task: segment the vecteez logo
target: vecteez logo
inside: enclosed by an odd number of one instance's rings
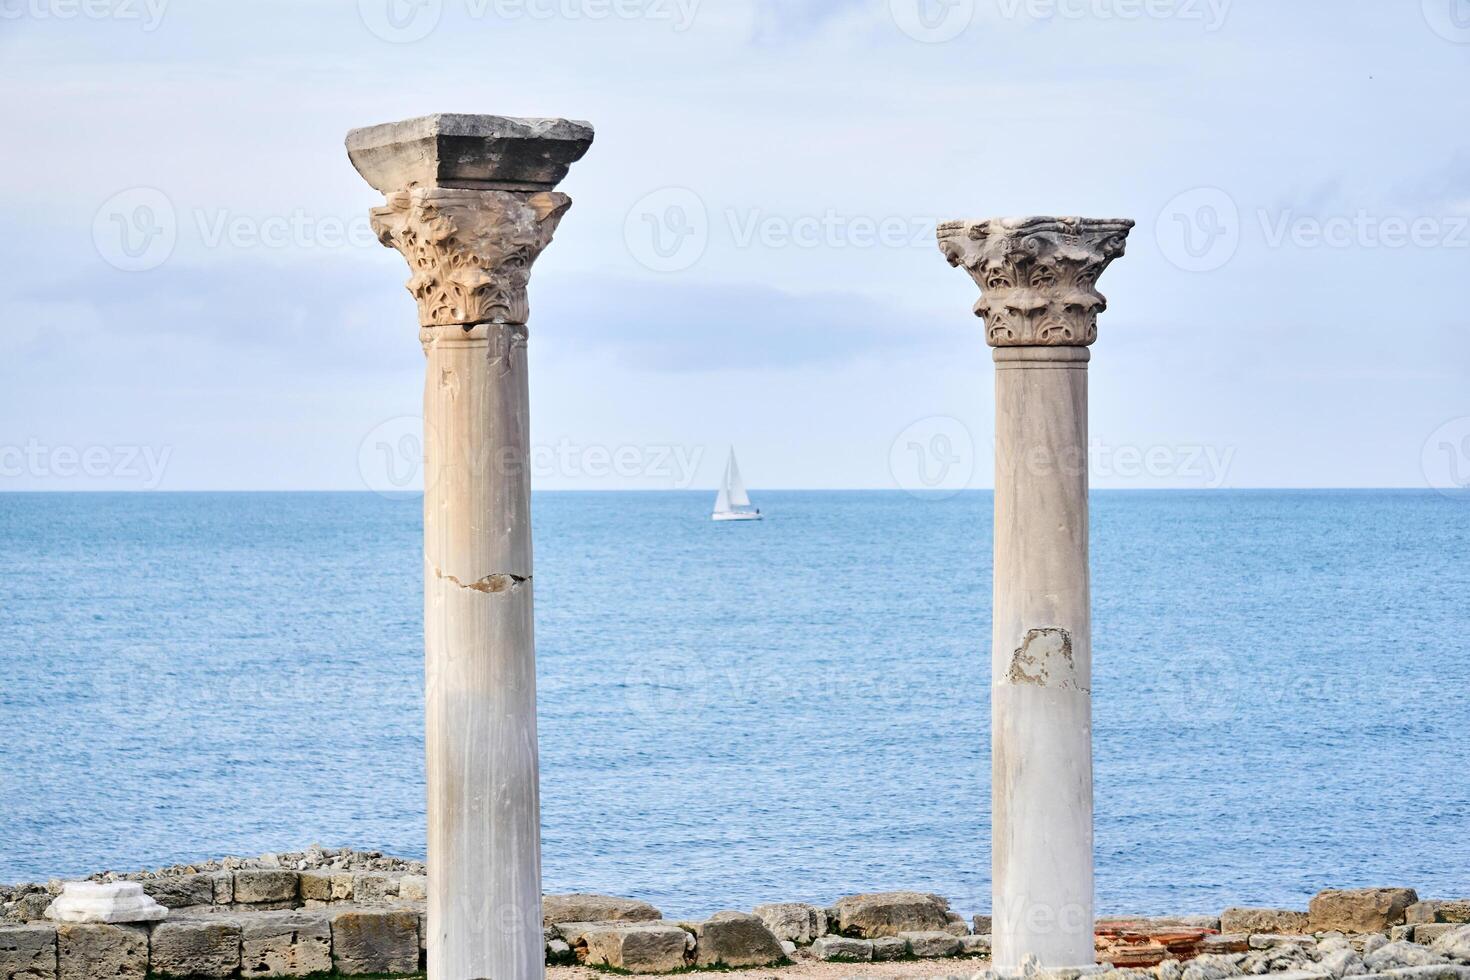
[[[438,26],[443,14],[443,0],[358,0],[359,14],[363,24],[373,35],[389,43],[411,43],[424,39]]]
[[[1241,237],[1241,220],[1238,206],[1231,196],[1219,188],[1203,187],[1190,190],[1176,196],[1164,206],[1156,221],[1155,236],[1160,249],[1167,260],[1181,270],[1192,272],[1207,272],[1217,270],[1229,263],[1238,250]]]
[[[709,243],[710,227],[708,211],[700,196],[688,188],[663,188],[645,196],[635,203],[626,215],[624,229],[625,242],[633,258],[646,268],[656,272],[677,272],[692,268],[702,258]]]
[[[111,266],[125,272],[147,271],[159,267],[171,257],[177,242],[178,232],[177,214],[170,198],[157,188],[135,187],[117,193],[102,204],[94,215],[92,234],[97,253]]]
[[[889,12],[894,23],[904,34],[917,41],[924,43],[942,43],[960,36],[973,22],[976,11],[976,0],[889,0]]]

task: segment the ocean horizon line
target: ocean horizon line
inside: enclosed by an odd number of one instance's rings
[[[368,489],[324,488],[280,489],[168,489],[83,488],[79,489],[0,489],[0,496],[117,496],[218,495],[341,495],[374,496],[397,500],[423,496],[423,490],[386,492]],[[1181,493],[1186,494],[1276,493],[1409,493],[1452,496],[1470,495],[1470,487],[1452,490],[1421,486],[1259,486],[1237,487],[1105,487],[1090,487],[1090,493],[1127,494]],[[887,487],[762,487],[749,487],[751,493],[814,494],[818,493],[881,494],[929,499],[944,499],[977,494],[994,494],[994,487],[978,487],[959,490],[911,490]],[[718,486],[676,489],[664,488],[532,488],[533,494],[588,495],[606,494],[669,495],[706,495],[718,493]]]

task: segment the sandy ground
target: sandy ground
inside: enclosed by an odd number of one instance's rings
[[[891,980],[948,980],[955,978],[967,980],[989,965],[986,961],[974,959],[935,960],[929,963],[913,962],[870,964],[827,963],[818,961],[806,961],[784,967],[682,974],[691,977],[707,977],[713,980],[817,980],[862,980],[869,978],[885,978]],[[552,967],[547,970],[548,980],[608,980],[608,974],[583,967]]]

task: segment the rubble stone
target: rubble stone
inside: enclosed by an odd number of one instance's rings
[[[1430,948],[1436,953],[1458,960],[1470,963],[1470,925],[1459,925],[1458,927],[1436,938]]]
[[[1364,963],[1370,973],[1377,973],[1400,968],[1436,965],[1447,962],[1446,957],[1431,949],[1408,942],[1399,941],[1390,943],[1364,956]]]
[[[1301,933],[1307,931],[1309,920],[1308,913],[1282,909],[1247,907],[1231,907],[1221,913],[1219,928],[1222,933],[1280,933],[1284,934]]]
[[[962,955],[971,956],[990,957],[992,950],[992,937],[988,934],[974,934],[966,936],[959,937]]]
[[[754,966],[767,966],[781,961],[784,957],[779,940],[758,916],[736,911],[723,911],[696,927],[695,965],[700,967],[721,966],[731,967]]]
[[[872,947],[872,958],[873,962],[900,960],[909,955],[908,942],[900,937],[881,937],[871,941]]]
[[[662,912],[648,903],[632,899],[595,894],[567,894],[563,895],[547,895],[543,897],[543,923],[549,925],[570,922],[629,922],[662,920]]]
[[[647,921],[637,922],[559,923],[559,931],[574,951],[579,962],[594,966],[607,966],[638,974],[670,972],[685,967],[691,936],[685,930],[673,925]]]
[[[828,926],[825,911],[817,906],[801,903],[778,903],[756,906],[754,913],[778,939],[790,941],[798,945],[807,945],[826,934]]]
[[[831,935],[819,938],[812,944],[811,951],[818,959],[826,961],[857,962],[871,961],[873,957],[873,945],[871,941]]]
[[[911,955],[920,958],[941,958],[959,955],[961,944],[959,938],[947,932],[941,931],[914,931],[900,933],[899,937],[907,942]]]
[[[836,931],[847,936],[870,939],[882,936],[895,936],[904,932],[942,931],[949,922],[947,900],[935,895],[913,892],[864,893],[839,899],[836,907],[838,916]]]
[[[1348,933],[1388,932],[1391,927],[1405,923],[1407,909],[1418,901],[1417,893],[1412,888],[1365,888],[1347,890],[1329,889],[1318,893],[1309,904],[1310,928],[1315,931],[1337,930]]]

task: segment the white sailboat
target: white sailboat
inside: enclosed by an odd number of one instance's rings
[[[752,506],[739,471],[734,451],[732,447],[712,516],[713,521],[746,521],[763,519],[760,511]]]

